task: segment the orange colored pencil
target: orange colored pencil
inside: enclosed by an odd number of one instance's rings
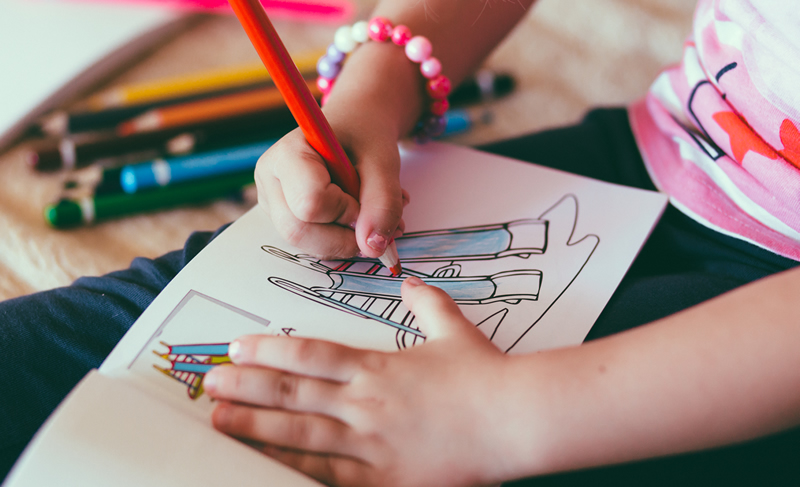
[[[135,118],[120,124],[117,129],[118,134],[125,136],[137,133],[165,129],[263,111],[287,106],[279,90],[274,87],[269,87],[250,91],[163,107],[151,110]],[[321,93],[313,80],[305,82],[313,97],[319,98]]]
[[[310,145],[320,154],[327,164],[332,181],[353,197],[358,199],[360,183],[357,172],[337,139],[331,127],[291,58],[260,3],[258,0],[229,0],[230,4],[262,61],[265,65],[275,84],[285,99],[286,103]],[[395,244],[392,240],[381,260],[394,275],[399,276],[402,271]]]
[[[228,0],[231,6],[275,84],[285,99],[286,103],[309,143],[327,162],[334,182],[353,197],[358,198],[359,192],[359,179],[354,167],[336,138],[331,127],[325,118],[319,106],[307,88],[308,84],[302,77],[258,0]]]

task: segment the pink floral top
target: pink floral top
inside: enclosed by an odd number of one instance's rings
[[[653,84],[646,98],[630,107],[631,124],[651,178],[659,189],[669,195],[672,204],[697,221],[720,232],[742,239],[794,260],[800,260],[800,92],[800,5],[793,1],[720,0],[700,0],[695,13],[693,35],[686,41],[682,63],[663,72]]]

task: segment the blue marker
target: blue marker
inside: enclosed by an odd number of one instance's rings
[[[486,112],[478,117],[474,117],[468,110],[455,108],[447,111],[444,115],[447,123],[445,130],[438,138],[443,138],[459,134],[470,130],[476,122],[487,123],[491,123],[491,112]]]
[[[120,181],[123,191],[127,193],[134,193],[144,190],[161,187],[180,182],[245,171],[249,169],[254,169],[259,158],[277,140],[271,140],[263,142],[232,148],[165,159],[158,159],[125,167],[121,170]]]

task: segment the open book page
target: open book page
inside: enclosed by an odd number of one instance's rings
[[[55,0],[1,0],[0,10],[0,64],[4,71],[0,83],[0,148],[14,140],[34,118],[81,93],[129,61],[138,53],[154,46],[170,33],[182,26],[188,18],[163,8],[126,6],[88,2],[66,2]]]
[[[323,338],[359,347],[396,351],[422,344],[426,340],[400,298],[400,283],[411,274],[448,291],[464,312],[503,352],[524,353],[581,343],[664,209],[664,195],[612,185],[456,146],[431,144],[403,149],[401,179],[412,198],[405,210],[406,234],[396,241],[405,275],[395,278],[375,260],[320,261],[283,242],[262,210],[254,208],[228,228],[181,271],[136,322],[96,373],[90,374],[53,415],[18,464],[13,485],[63,485],[65,479],[88,479],[78,485],[215,484],[305,485],[311,482],[250,448],[215,431],[209,418],[214,405],[203,391],[203,377],[210,368],[227,363],[228,344],[242,334],[264,333]]]
[[[37,435],[32,444],[6,480],[5,487],[76,486],[109,486],[122,487],[194,485],[212,485],[310,487],[321,485],[297,472],[268,458],[251,448],[208,427],[198,427],[195,422],[158,401],[121,381],[114,380],[93,371],[78,385]]]
[[[400,296],[400,283],[411,274],[448,291],[464,312],[502,351],[516,354],[581,343],[666,206],[664,195],[612,185],[443,143],[404,148],[401,178],[412,199],[405,210],[406,234],[396,242],[405,274],[397,279],[374,260],[320,261],[287,244],[278,235],[265,214],[257,207],[241,218],[197,256],[154,301],[104,363],[100,372],[127,379],[198,420],[206,422],[213,406],[203,394],[202,379],[208,368],[227,362],[227,343],[243,334],[264,333],[323,338],[359,347],[396,351],[425,342]]]

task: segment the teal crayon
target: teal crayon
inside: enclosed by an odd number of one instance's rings
[[[195,204],[209,201],[227,196],[254,182],[253,170],[180,184],[134,194],[118,194],[98,195],[75,199],[63,199],[46,207],[44,211],[45,220],[53,227],[62,229],[76,227],[123,216],[168,208],[180,205]]]

